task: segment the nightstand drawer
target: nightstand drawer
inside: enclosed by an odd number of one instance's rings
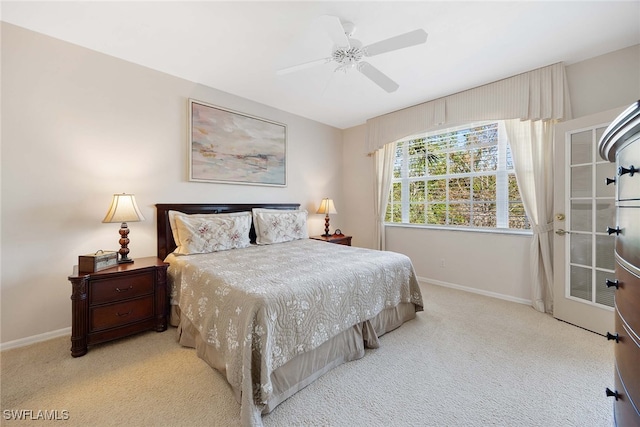
[[[91,318],[90,332],[120,326],[153,317],[154,308],[154,299],[152,295],[147,297],[108,305],[90,308],[90,320]]]
[[[154,279],[155,271],[138,274],[130,274],[115,278],[111,277],[103,280],[98,279],[90,283],[91,288],[89,291],[90,299],[89,303],[92,305],[117,301],[136,297],[153,293]]]
[[[168,264],[156,257],[137,258],[134,263],[123,263],[111,268],[92,273],[79,273],[77,265],[69,279],[72,285],[72,315],[71,356],[80,357],[87,353],[88,346],[117,339],[140,332],[151,330],[161,332],[167,329],[167,310],[168,306],[166,277]]]

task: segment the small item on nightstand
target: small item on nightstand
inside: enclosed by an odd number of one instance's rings
[[[94,273],[118,265],[118,259],[117,252],[113,251],[108,251],[100,250],[95,253],[79,256],[78,269],[79,272],[88,273]]]
[[[340,229],[336,229],[334,233],[334,236],[344,236],[344,235]]]

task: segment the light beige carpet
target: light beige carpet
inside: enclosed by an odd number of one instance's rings
[[[527,306],[440,287],[427,285],[422,287],[427,308],[417,318],[381,338],[381,348],[367,351],[365,358],[338,367],[286,401],[263,419],[265,426],[543,426],[612,426],[612,401],[605,397],[604,388],[613,385],[613,344],[600,336],[558,321]],[[193,349],[183,348],[175,342],[175,328],[162,333],[150,332],[91,348],[83,358],[71,358],[69,337],[64,337],[1,353],[1,425],[116,426],[238,426],[239,408],[224,378],[198,358]],[[23,421],[7,420],[17,411],[35,419],[43,410],[68,420],[48,421],[41,420]]]

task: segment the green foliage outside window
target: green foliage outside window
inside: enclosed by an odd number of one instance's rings
[[[528,229],[529,225],[524,209],[513,169],[511,153],[506,140],[500,140],[500,123],[490,123],[397,142],[396,154],[391,192],[387,209],[386,222],[399,223],[454,226],[480,228],[501,228]]]

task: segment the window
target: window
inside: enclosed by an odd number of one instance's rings
[[[525,214],[515,175],[513,162],[503,123],[491,122],[468,125],[460,128],[443,130],[397,142],[392,184],[385,222],[394,223],[460,227],[479,229],[530,229],[529,223]]]

